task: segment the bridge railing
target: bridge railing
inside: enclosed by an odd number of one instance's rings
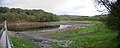
[[[7,28],[6,21],[4,23],[4,27],[1,29],[0,34],[0,48],[14,48],[11,40],[9,36]]]

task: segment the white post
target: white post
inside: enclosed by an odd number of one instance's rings
[[[7,23],[5,19],[4,23],[5,22],[4,26],[7,31]]]

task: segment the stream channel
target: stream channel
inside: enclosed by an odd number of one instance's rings
[[[84,28],[87,26],[78,24],[75,25],[60,25],[59,27],[51,28],[46,28],[38,30],[32,30],[22,31],[18,31],[15,33],[19,36],[21,36],[28,39],[33,40],[35,45],[37,45],[42,48],[52,48],[53,44],[52,46],[50,43],[54,44],[53,43],[59,44],[57,45],[64,47],[68,47],[69,45],[70,44],[74,41],[66,40],[58,40],[50,38],[43,37],[38,34],[47,33],[56,32],[60,31],[58,32],[66,32],[67,30],[76,29]]]

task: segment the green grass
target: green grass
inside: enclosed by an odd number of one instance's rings
[[[15,31],[21,31],[35,29],[39,29],[43,27],[44,26],[53,28],[52,27],[56,27],[60,26],[56,24],[67,24],[74,23],[72,24],[77,23],[92,23],[92,21],[59,21],[57,22],[28,22],[14,23],[9,23],[8,26],[8,30]],[[55,26],[52,25],[52,26],[48,24],[55,24],[53,25]],[[45,25],[46,23],[47,25],[48,26]],[[2,26],[1,24],[0,26]],[[13,26],[14,26],[14,27],[13,28]]]
[[[89,22],[87,21],[73,21],[69,20],[65,21],[66,20],[60,20],[62,21],[50,22],[19,22],[19,24],[38,24],[42,23],[40,24],[45,23],[51,23],[54,24],[52,23],[62,24],[70,22]],[[17,24],[15,23],[9,23],[10,25],[13,24]]]
[[[68,21],[61,20],[63,21],[55,22],[51,22],[49,23],[59,24],[63,24],[71,22],[78,22],[87,23],[91,23],[93,21],[76,21],[66,20]]]
[[[105,27],[106,26],[101,27],[101,30],[100,31],[96,31],[95,27],[96,28],[95,26],[92,27],[90,27],[82,29],[72,31],[68,32],[63,33],[65,32],[59,33],[53,33],[47,34],[47,36],[60,40],[71,40],[76,42],[74,43],[72,43],[69,48],[75,48],[79,47],[78,48],[80,47],[83,48],[81,47],[86,48],[117,48],[118,44],[118,41],[114,40],[117,35],[117,32],[115,31],[113,31]]]
[[[71,44],[70,45],[68,48],[119,48],[117,47],[119,44],[119,42],[115,40],[116,36],[117,36],[117,32],[115,31],[113,31],[109,29],[104,26],[101,26],[99,32],[96,28],[96,26],[93,26],[85,28],[81,29],[78,29],[66,32],[59,32],[55,33],[57,32],[49,33],[48,33],[43,36],[48,37],[60,40],[71,40],[75,42]],[[25,39],[21,39],[16,37],[12,37],[12,38],[15,48],[38,48],[33,45],[32,41],[31,41]],[[70,22],[85,22],[94,23],[91,21],[62,21],[58,22],[51,22],[49,23],[64,24]],[[56,44],[54,48],[65,48],[60,46],[57,45]],[[23,46],[24,43],[25,46]],[[99,23],[101,22],[96,22]]]
[[[27,39],[23,39],[18,37],[15,37],[11,36],[12,41],[14,46],[14,48],[39,48],[33,44],[33,42]]]

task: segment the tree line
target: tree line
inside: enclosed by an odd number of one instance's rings
[[[83,16],[71,15],[58,15],[60,16],[62,20],[66,20],[79,21],[86,21],[84,20],[89,21],[100,21],[104,19],[108,16],[106,13],[105,15],[101,15],[89,16]]]
[[[0,7],[0,22],[4,22],[2,21],[6,20],[10,22],[22,22],[26,21],[33,22],[48,22],[59,21],[60,19],[57,15],[49,12],[45,12],[44,10],[40,9],[32,9],[32,10],[17,8],[12,8],[4,7]]]

